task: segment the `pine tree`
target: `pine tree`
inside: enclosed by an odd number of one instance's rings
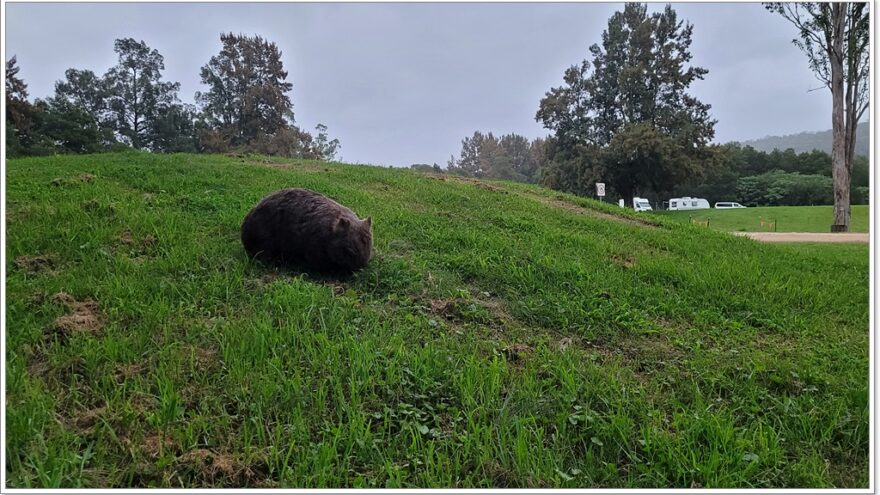
[[[259,139],[263,140],[289,128],[293,121],[292,103],[288,95],[293,85],[286,81],[288,74],[283,68],[280,50],[277,45],[258,36],[251,37],[229,33],[221,35],[222,48],[219,54],[211,58],[201,70],[201,82],[209,87],[207,92],[197,94],[197,98],[209,123],[234,146],[250,144]]]

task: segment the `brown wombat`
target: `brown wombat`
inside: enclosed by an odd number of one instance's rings
[[[309,272],[349,274],[366,267],[372,255],[371,217],[361,221],[351,210],[320,194],[306,189],[291,188],[274,192],[263,199],[245,216],[241,229],[241,239],[245,249],[250,256],[265,262],[294,266]]]

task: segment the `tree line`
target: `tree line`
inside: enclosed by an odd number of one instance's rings
[[[713,159],[705,164],[703,174],[682,181],[667,191],[658,191],[648,187],[641,188],[639,194],[657,204],[672,197],[690,196],[706,198],[711,203],[719,201],[736,201],[748,206],[784,206],[825,205],[833,203],[833,189],[831,157],[827,152],[816,150],[810,152],[796,153],[791,149],[766,152],[733,142],[712,147]],[[509,147],[501,146],[502,139],[493,137],[492,133],[475,132],[474,136],[463,140],[459,159],[451,158],[445,170],[436,165],[414,164],[413,169],[436,173],[443,172],[466,176],[498,179],[540,184],[551,188],[589,197],[595,197],[595,184],[593,177],[580,175],[579,162],[552,162],[545,147],[552,139],[539,138],[532,141],[525,159],[523,153],[510,153]],[[867,204],[869,197],[869,162],[867,157],[857,155],[853,161],[852,192],[852,204]],[[506,136],[508,142],[529,143],[528,138],[514,134]],[[612,184],[606,183],[607,198],[621,197]],[[602,158],[596,155],[591,161],[597,161]],[[509,164],[524,164],[514,168]]]
[[[319,124],[314,135],[296,126],[289,92],[293,89],[281,60],[282,53],[276,44],[261,37],[229,34],[220,35],[221,50],[200,69],[201,82],[208,89],[195,95],[196,105],[181,102],[178,96],[180,83],[163,80],[164,57],[144,42],[128,38],[115,40],[113,48],[118,62],[101,77],[89,69],[67,69],[63,79],[56,82],[54,95],[29,103],[26,83],[18,75],[20,70],[15,55],[6,62],[6,147],[8,157],[62,153],[90,153],[133,148],[155,152],[245,152],[319,159],[333,159],[340,148],[339,140],[328,138],[326,126]]]
[[[827,33],[827,40],[846,44],[845,50],[831,53],[832,58],[848,60],[844,73],[847,84],[845,129],[835,121],[835,157],[821,150],[797,154],[792,150],[763,152],[735,143],[711,145],[716,121],[709,116],[710,107],[687,92],[691,84],[707,75],[708,70],[690,64],[693,25],[679,20],[671,6],[649,15],[645,4],[630,3],[610,17],[600,42],[589,47],[590,57],[564,71],[563,85],[549,90],[541,101],[535,118],[553,133],[548,138],[535,140],[529,149],[528,174],[516,172],[522,153],[509,150],[498,138],[478,132],[463,141],[459,159],[450,160],[448,171],[460,174],[540,183],[548,187],[586,196],[595,196],[595,182],[605,182],[607,196],[629,202],[635,194],[656,201],[683,195],[704,197],[714,201],[737,201],[747,205],[780,205],[839,204],[845,201],[846,206],[835,207],[835,224],[848,224],[847,204],[868,202],[868,159],[853,155],[856,126],[867,104],[865,78],[866,71],[867,12],[856,5],[806,4],[799,6],[772,3],[768,8],[800,23],[799,28]],[[817,42],[826,43],[818,34],[801,32],[802,39],[794,43],[809,54],[811,66],[823,82],[829,83],[833,66]],[[507,142],[529,143],[523,136],[507,135]],[[832,17],[838,25],[829,27]]]

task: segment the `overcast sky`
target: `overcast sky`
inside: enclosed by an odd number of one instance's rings
[[[623,8],[623,3],[414,4],[388,3],[350,4],[84,3],[80,4],[6,3],[6,58],[16,55],[31,98],[48,96],[67,68],[90,69],[100,75],[115,63],[113,40],[131,36],[158,50],[165,57],[164,79],[181,82],[180,99],[192,103],[194,91],[201,90],[198,69],[220,50],[220,32],[259,34],[278,44],[293,87],[292,96],[297,124],[309,130],[323,122],[342,143],[341,156],[345,161],[401,166],[417,163],[446,163],[450,155],[459,153],[461,139],[479,130],[501,134],[513,132],[532,138],[548,134],[533,118],[544,92],[561,84],[564,69],[588,57],[588,46],[599,41],[610,14]],[[673,3],[679,17],[693,23],[693,63],[709,69],[706,79],[693,84],[691,93],[712,106],[717,143],[831,128],[829,90],[808,91],[821,86],[807,67],[806,56],[789,42],[797,33],[782,17],[766,12],[759,3]],[[662,10],[663,4],[650,4],[649,11]]]

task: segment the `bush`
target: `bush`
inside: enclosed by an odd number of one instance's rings
[[[803,175],[796,173],[789,173],[779,170],[775,170],[755,176],[742,177],[737,180],[737,200],[741,203],[748,206],[783,206],[824,205],[833,203],[833,186],[831,177],[819,175]]]

